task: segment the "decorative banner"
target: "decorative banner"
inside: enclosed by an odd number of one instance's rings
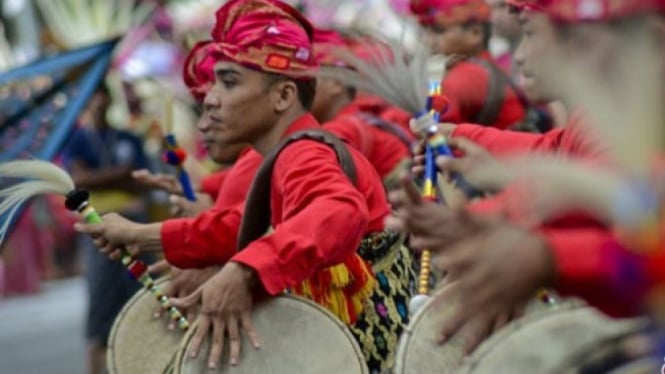
[[[113,50],[118,41],[117,38],[105,42],[48,57],[0,74],[0,162],[18,159],[32,158],[50,160],[56,156],[71,133],[81,112],[98,85],[104,78],[112,57]],[[0,190],[17,181],[0,180]],[[4,222],[8,217],[0,215],[0,222]]]

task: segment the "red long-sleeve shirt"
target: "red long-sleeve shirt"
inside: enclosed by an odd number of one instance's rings
[[[358,102],[353,102],[338,112],[334,119],[323,124],[323,127],[360,151],[370,162],[374,167],[380,176],[384,178],[394,171],[399,164],[410,157],[410,151],[408,145],[403,142],[399,137],[370,124],[366,123],[361,115],[363,107]]]
[[[229,169],[223,169],[215,172],[205,177],[201,182],[201,191],[207,194],[211,197],[213,201],[216,200],[220,190],[229,173]]]
[[[172,219],[164,222],[161,230],[162,244],[166,258],[169,263],[181,268],[197,268],[223,264],[235,254],[237,240],[245,199],[253,179],[262,161],[262,156],[248,147],[241,155],[232,168],[227,171],[225,178],[213,207],[194,218]]]
[[[570,214],[547,223],[539,231],[549,246],[554,260],[557,277],[555,285],[558,291],[565,295],[575,295],[583,298],[593,305],[613,316],[627,316],[638,312],[631,293],[617,293],[622,269],[617,262],[616,240],[611,230],[598,222],[579,214]],[[607,148],[583,126],[584,118],[580,111],[573,113],[569,123],[565,128],[553,130],[545,134],[530,134],[499,130],[470,124],[459,125],[453,132],[453,137],[465,137],[481,145],[498,157],[519,154],[527,152],[553,152],[570,156],[588,162],[607,164],[612,160],[608,155]],[[470,205],[469,210],[481,214],[501,214],[512,219],[520,219],[509,208],[507,203],[518,191],[510,187],[495,196]]]
[[[449,108],[441,117],[441,122],[462,123],[473,123],[478,115],[484,108],[487,99],[491,75],[487,68],[476,62],[470,61],[461,61],[448,70],[442,81],[442,91],[449,101]],[[514,89],[509,84],[505,84],[503,102],[494,121],[486,125],[500,129],[506,129],[522,121],[527,113]],[[485,52],[476,57],[492,63],[489,53]]]
[[[276,294],[307,279],[320,269],[343,262],[355,253],[363,236],[367,233],[383,230],[383,218],[390,212],[382,183],[372,165],[354,148],[349,146],[357,171],[358,180],[355,187],[344,173],[333,149],[317,141],[301,140],[285,148],[278,157],[274,166],[271,183],[271,203],[273,232],[253,242],[231,259],[255,269],[266,291],[271,294]],[[312,116],[307,113],[289,127],[284,136],[303,129],[321,128]]]

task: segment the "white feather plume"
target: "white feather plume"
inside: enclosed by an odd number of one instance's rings
[[[398,41],[385,41],[385,46],[380,48],[370,42],[365,50],[370,51],[368,59],[363,59],[343,49],[336,52],[341,59],[355,69],[322,69],[319,76],[337,79],[348,85],[381,97],[393,104],[411,113],[416,113],[424,109],[428,94],[429,82],[433,80],[440,82],[445,74],[445,60],[431,54],[429,48],[423,43],[416,43],[412,51],[407,51],[403,37]]]
[[[61,168],[49,162],[38,160],[21,160],[15,161],[0,163],[0,180],[8,178],[15,179],[29,179],[15,184],[0,190],[0,216],[4,216],[5,220],[0,225],[0,245],[6,235],[13,217],[17,212],[21,204],[25,202],[29,199],[38,195],[52,193],[64,195],[75,189],[74,183],[70,176]]]

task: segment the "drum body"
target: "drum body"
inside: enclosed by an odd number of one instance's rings
[[[451,315],[456,305],[445,300],[436,300],[438,295],[452,285],[445,285],[413,316],[408,326],[404,331],[400,339],[394,373],[399,374],[415,374],[434,373],[438,374],[457,373],[464,358],[464,349],[466,337],[463,333],[459,333],[450,338],[445,344],[441,345],[437,342],[440,331],[440,327]],[[547,313],[552,308],[556,308],[560,306],[551,306],[535,299],[527,307],[525,315]]]
[[[334,374],[343,373],[354,373],[364,374],[368,373],[364,357],[356,341],[346,326],[327,310],[308,300],[290,295],[284,295],[270,299],[255,306],[252,315],[252,322],[257,332],[261,345],[260,350],[254,350],[247,337],[243,335],[240,361],[238,366],[230,368],[228,364],[229,360],[229,341],[225,341],[222,361],[216,373],[250,374],[259,373],[283,374],[302,373]],[[196,329],[192,328],[187,334],[180,347],[175,360],[174,374],[208,374],[207,362],[210,346],[209,342],[204,343],[197,358],[191,359],[187,354],[191,341]]]
[[[115,321],[109,337],[107,355],[107,365],[109,374],[163,373],[172,361],[184,334],[178,329],[168,330],[166,317],[156,320],[153,316],[154,312],[159,308],[159,304],[149,291],[142,289],[135,294],[126,304],[121,311]],[[168,283],[166,279],[156,280],[156,285],[162,289]]]
[[[563,307],[549,312],[532,314],[514,322],[491,337],[481,345],[458,371],[460,373],[472,374],[499,373],[560,373],[565,372],[564,366],[580,354],[602,341],[627,333],[642,323],[638,320],[611,320],[590,307],[569,308]]]

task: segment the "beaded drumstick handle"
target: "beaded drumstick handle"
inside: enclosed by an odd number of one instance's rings
[[[148,266],[142,261],[137,259],[133,259],[130,254],[123,250],[121,261],[125,266],[134,279],[138,281],[150,292],[156,297],[161,306],[178,325],[183,330],[189,329],[189,323],[179,310],[172,305],[166,295],[162,294],[155,284],[152,278],[148,272]],[[86,223],[94,224],[103,222],[101,217],[89,203],[89,195],[88,191],[77,189],[69,193],[66,197],[65,205],[68,210],[75,211],[83,218]]]
[[[416,118],[421,124],[425,121],[431,122],[431,126],[428,127],[426,133],[427,141],[425,145],[425,168],[424,183],[422,191],[422,195],[423,200],[432,201],[437,201],[437,171],[435,161],[438,151],[446,155],[452,155],[445,142],[445,138],[437,130],[437,125],[439,118],[439,113],[444,112],[447,103],[441,93],[441,88],[440,83],[431,83],[429,94],[427,101],[427,111]],[[430,266],[430,260],[431,254],[428,249],[424,249],[421,253],[420,273],[418,279],[418,294],[412,297],[409,304],[409,308],[412,314],[420,309],[429,298]]]

